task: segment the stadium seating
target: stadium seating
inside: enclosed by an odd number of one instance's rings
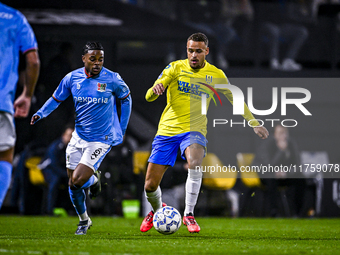
[[[202,187],[204,195],[202,199],[204,200],[204,207],[203,214],[208,215],[213,214],[214,207],[219,211],[222,204],[222,208],[227,200],[230,205],[230,215],[235,217],[238,216],[239,210],[239,203],[238,194],[232,189],[235,185],[237,178],[237,173],[229,172],[220,172],[216,171],[218,166],[224,167],[223,162],[213,153],[207,153],[206,157],[204,158],[202,163],[203,171],[203,178]],[[209,167],[213,167],[215,170],[215,172],[208,171]]]

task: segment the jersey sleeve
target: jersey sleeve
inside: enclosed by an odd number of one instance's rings
[[[72,77],[72,73],[69,73],[63,78],[59,85],[54,92],[52,96],[56,101],[61,102],[65,100],[70,96],[71,92]]]
[[[170,63],[162,72],[154,83],[152,87],[148,89],[148,90],[145,97],[148,102],[150,102],[156,100],[158,97],[158,95],[154,94],[153,89],[153,87],[157,85],[158,84],[162,83],[165,89],[167,88],[167,87],[171,82],[173,78],[174,74],[174,67],[173,63]]]
[[[121,116],[120,123],[123,136],[124,136],[127,128],[131,113],[132,107],[132,100],[131,95],[129,95],[123,100],[121,100]]]
[[[32,28],[23,14],[19,13],[21,15],[19,15],[21,19],[21,23],[19,27],[19,31],[18,38],[20,46],[20,51],[24,53],[32,49],[37,49],[38,47],[35,35]]]
[[[124,99],[128,97],[130,93],[130,89],[118,73],[115,73],[115,87],[114,92],[115,96],[119,98],[120,99]]]

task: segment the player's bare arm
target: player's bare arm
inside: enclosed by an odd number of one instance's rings
[[[25,82],[26,80],[25,88],[26,86],[25,95],[28,97],[32,97],[34,93],[35,87],[37,83],[39,75],[40,69],[40,62],[39,55],[37,50],[33,50],[29,51],[25,54],[26,62]]]
[[[162,95],[164,93],[165,89],[163,84],[161,83],[157,84],[153,87],[153,92],[157,95]]]
[[[38,79],[40,68],[40,62],[37,50],[33,50],[25,53],[26,61],[26,69],[23,75],[24,75],[23,82],[24,80],[24,87],[23,91],[19,97],[15,100],[14,105],[15,112],[14,117],[19,118],[26,118],[29,113],[30,108],[31,104],[31,99],[33,95],[36,84]]]
[[[262,139],[264,139],[268,138],[269,134],[268,130],[265,127],[261,126],[257,126],[253,128],[255,133]]]

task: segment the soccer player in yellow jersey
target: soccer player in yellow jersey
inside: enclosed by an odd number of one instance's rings
[[[153,227],[152,219],[155,211],[165,205],[162,201],[161,192],[159,185],[164,174],[168,167],[174,165],[177,155],[178,148],[180,149],[182,157],[187,160],[189,166],[186,184],[185,210],[183,217],[183,222],[191,233],[198,233],[200,228],[194,217],[194,208],[196,204],[202,180],[202,172],[198,170],[205,155],[205,150],[207,141],[205,137],[207,122],[206,116],[200,113],[201,101],[202,93],[206,84],[202,83],[190,83],[194,79],[224,79],[227,83],[227,78],[223,71],[208,63],[204,58],[209,54],[208,41],[207,37],[201,33],[195,33],[188,38],[187,43],[187,53],[188,59],[175,61],[169,64],[155,82],[153,86],[147,91],[146,98],[148,102],[154,101],[167,90],[167,104],[163,112],[159,123],[158,130],[152,145],[152,149],[146,174],[145,185],[146,196],[153,209],[145,218],[142,223],[140,229],[143,233],[149,230]],[[245,104],[245,113],[243,116],[252,126],[256,134],[263,139],[267,138],[269,134],[266,128],[259,125]],[[232,104],[233,102],[233,97],[230,90],[221,90],[227,97]],[[210,102],[211,96],[207,100],[207,104]]]

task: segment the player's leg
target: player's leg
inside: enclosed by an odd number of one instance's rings
[[[184,152],[184,154],[189,166],[187,179],[185,189],[186,194],[185,197],[185,209],[184,213],[183,222],[188,228],[189,232],[194,233],[198,233],[201,229],[195,220],[194,215],[194,209],[196,205],[199,194],[202,181],[202,173],[201,168],[202,161],[205,155],[205,151],[206,141],[205,137],[201,134],[197,132],[193,132],[182,141],[181,146],[182,156]]]
[[[148,213],[144,219],[140,227],[140,232],[146,232],[152,228],[153,224],[153,220],[154,212],[161,207],[167,205],[164,203],[162,203],[162,195],[160,187],[160,183],[164,174],[168,167],[167,165],[163,165],[155,164],[150,162],[147,169],[145,181],[145,195],[148,201],[152,205],[153,210]]]
[[[88,188],[95,180],[92,176],[93,176],[93,170],[87,166],[79,163],[75,170],[67,169],[69,178],[69,191],[71,202],[72,202],[79,217],[79,220],[82,221],[88,220],[88,215],[86,209],[86,205],[85,201],[86,199],[86,195],[84,189]]]
[[[69,180],[69,193],[71,201],[76,211],[80,221],[88,220],[88,216],[87,214],[85,201],[86,197],[85,191],[80,187],[82,186],[81,181],[79,177],[79,173],[82,169],[82,164],[79,164],[83,154],[83,150],[79,143],[81,142],[80,138],[74,132],[66,150],[66,164],[67,172]],[[93,175],[93,170],[86,166],[85,173],[88,178]],[[74,176],[74,171],[78,166],[78,173]]]
[[[1,208],[3,203],[9,187],[10,185],[12,170],[12,162],[14,151],[14,147],[10,149],[5,151],[0,152],[0,210]]]
[[[204,146],[195,143],[186,148],[185,153],[189,167],[188,171],[188,175],[186,183],[186,192],[185,209],[184,214],[187,215],[190,213],[193,214],[194,212],[194,208],[197,202],[198,196],[200,190],[202,179],[202,173],[200,168],[205,152]]]
[[[154,211],[162,207],[162,195],[161,190],[159,186],[163,176],[168,167],[169,166],[160,165],[152,163],[149,163],[148,166],[146,174],[145,183],[145,190],[146,196]]]
[[[176,160],[177,155],[177,151],[179,147],[178,140],[176,136],[171,137],[161,136],[156,136],[153,142],[152,147],[152,151],[148,161],[149,162],[146,174],[145,185],[145,190],[146,196],[151,205],[153,210],[147,214],[142,223],[140,229],[143,233],[151,229],[153,225],[152,221],[153,217],[155,211],[165,205],[165,203],[162,203],[162,195],[161,190],[159,186],[163,176],[169,165],[173,166]]]
[[[1,208],[7,192],[10,185],[12,170],[12,164],[14,153],[14,147],[16,139],[15,129],[14,124],[13,116],[8,113],[0,112],[0,129],[1,133],[0,138],[0,210]]]
[[[194,217],[194,209],[196,205],[202,181],[202,173],[200,169],[201,164],[205,153],[205,150],[203,146],[195,143],[186,148],[185,153],[189,166],[187,179],[185,189],[186,193],[185,200],[185,209],[183,219],[183,223],[187,226],[189,233],[198,233],[200,230],[200,228],[196,221]]]
[[[73,170],[67,169],[69,178],[69,193],[71,201],[78,215],[79,219],[79,223],[77,229],[75,233],[77,235],[82,235],[86,234],[88,229],[92,226],[92,222],[87,213],[85,199],[86,201],[86,196],[85,192],[83,188],[78,186],[80,184],[79,183],[75,185],[72,181],[74,172],[76,170]],[[86,171],[85,175],[90,175],[88,171],[89,170],[91,170],[91,175],[92,177],[93,173],[92,169],[88,168]],[[85,170],[81,167],[77,169],[79,170]],[[81,166],[82,165],[80,163],[79,166]]]
[[[161,190],[159,186],[163,176],[168,167],[174,165],[177,157],[177,153],[179,146],[179,141],[177,136],[167,137],[169,136],[156,136],[153,142],[152,147],[152,151],[148,161],[149,162],[146,174],[145,183],[145,188],[146,196],[155,211],[162,207]]]
[[[79,138],[74,132],[71,140],[66,150],[66,165],[68,170],[69,182],[69,190],[70,198],[79,217],[80,221],[77,230],[75,234],[80,235],[86,234],[92,223],[92,222],[87,213],[85,200],[86,198],[85,190],[93,185],[97,185],[98,179],[94,174],[98,169],[102,161],[111,148],[111,146],[109,145],[97,142],[87,142]]]
[[[94,199],[100,194],[101,190],[101,179],[100,181],[101,173],[99,169],[98,169],[101,163],[107,154],[111,150],[111,146],[110,145],[99,142],[91,142],[89,143],[85,143],[87,144],[83,155],[81,159],[80,163],[89,167],[94,171],[93,175],[89,178],[87,182],[83,184],[82,188],[88,188],[89,186],[89,198]]]
[[[88,215],[86,205],[86,198],[85,189],[90,187],[92,185],[97,181],[98,181],[96,177],[93,173],[94,173],[93,169],[81,163],[79,163],[75,170],[68,169],[69,183],[69,193],[71,201],[77,213],[79,218],[79,222],[78,227],[75,233],[77,235],[82,235],[86,234],[88,229],[92,226],[92,222]]]

